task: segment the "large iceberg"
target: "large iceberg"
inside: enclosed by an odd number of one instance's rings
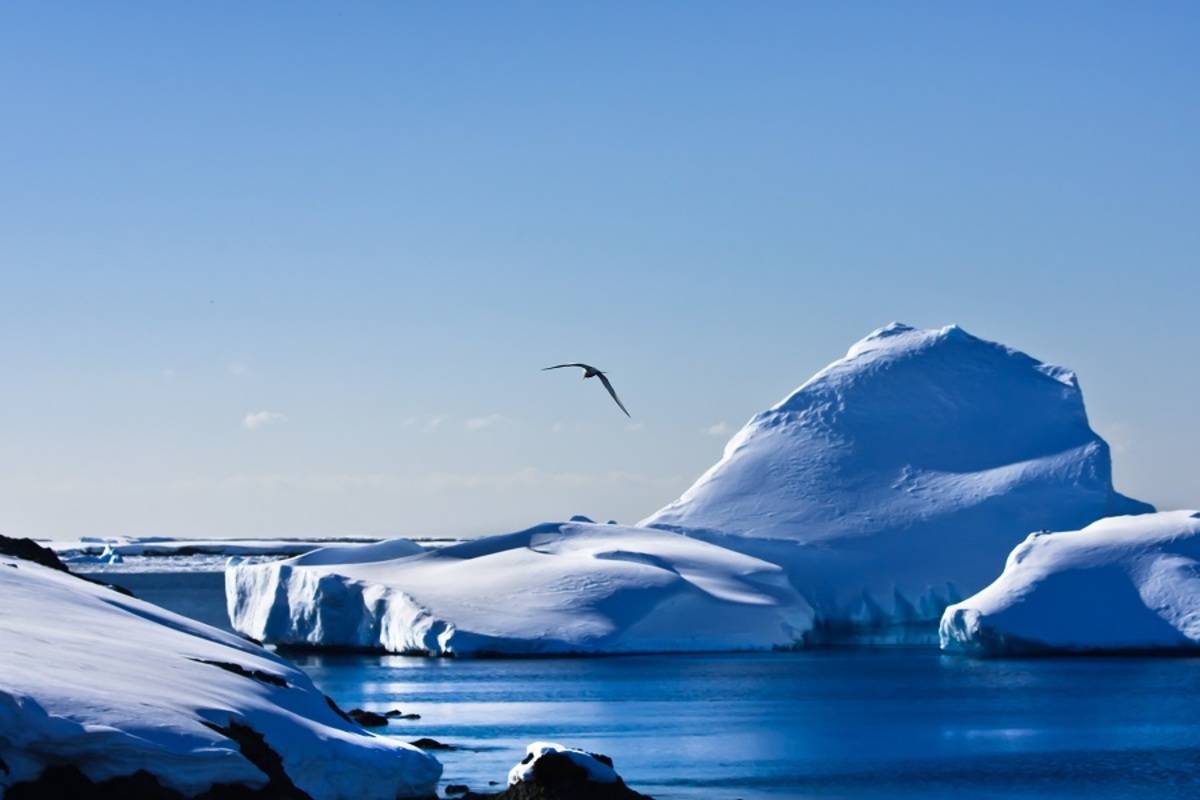
[[[393,738],[373,735],[342,716],[304,673],[267,651],[241,639],[56,569],[0,554],[0,782],[0,796],[75,796],[84,784],[107,796],[235,796],[308,797],[314,800],[386,800],[434,795],[441,768],[435,759]]]
[[[815,611],[819,624],[809,639],[893,640],[912,636],[931,642],[943,607],[991,581],[1005,555],[1029,530],[1078,528],[1106,515],[1152,512],[1153,508],[1113,490],[1109,446],[1090,428],[1076,375],[999,344],[976,338],[955,325],[924,331],[895,323],[873,332],[775,406],[755,416],[727,444],[722,458],[677,500],[640,523],[680,531],[781,564]]]
[[[633,527],[554,524],[411,556],[381,560],[373,547],[348,547],[268,565],[233,565],[226,574],[230,618],[236,630],[259,640],[442,653],[741,649],[835,641],[935,643],[942,609],[987,584],[1006,554],[1031,530],[1078,528],[1104,516],[1154,510],[1113,490],[1109,448],[1089,425],[1076,375],[952,326],[925,331],[894,323],[872,333],[778,404],[753,418],[728,444],[723,457],[679,499]]]
[[[1078,531],[1032,534],[1010,553],[1000,578],[975,595],[946,609],[940,627],[942,649],[974,654],[993,655],[1047,652],[1084,652],[1200,648],[1200,511],[1172,511],[1101,520]]]

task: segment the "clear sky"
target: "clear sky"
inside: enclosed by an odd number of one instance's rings
[[[11,535],[464,535],[503,531],[576,513],[631,522],[671,499],[718,456],[727,435],[871,330],[894,319],[925,327],[953,323],[1079,371],[1094,426],[1114,444],[1118,488],[1162,506],[1200,506],[1200,368],[1200,7],[1194,3],[318,3],[7,3],[0,10],[0,530]],[[539,367],[575,359],[606,367],[635,419],[627,422],[594,382]]]

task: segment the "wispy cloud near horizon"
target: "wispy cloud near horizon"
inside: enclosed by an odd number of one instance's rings
[[[287,416],[281,413],[263,410],[261,411],[248,412],[242,419],[242,426],[247,430],[254,431],[267,426],[281,424],[287,421]]]
[[[733,427],[727,422],[723,420],[706,427],[701,431],[706,435],[716,437],[722,437],[730,435],[733,431]]]
[[[505,418],[497,413],[492,413],[487,415],[469,418],[464,421],[464,427],[469,431],[481,431],[493,427]]]

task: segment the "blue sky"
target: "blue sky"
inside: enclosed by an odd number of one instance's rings
[[[874,328],[895,319],[926,327],[952,323],[1079,371],[1094,426],[1114,444],[1119,489],[1164,506],[1200,506],[1196,297],[1200,294],[1200,9],[1189,3],[949,3],[359,4],[8,3],[0,15],[0,357],[5,365],[0,420],[0,529],[11,535],[152,534],[178,535],[469,534],[498,531],[575,513],[633,521],[672,498],[718,456],[726,435]],[[593,383],[539,367],[579,358],[607,368],[635,418],[631,425]]]

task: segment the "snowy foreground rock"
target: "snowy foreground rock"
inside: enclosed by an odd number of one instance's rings
[[[1082,652],[1195,648],[1200,646],[1200,511],[1174,511],[1105,519],[1074,532],[1032,534],[1011,552],[1001,577],[977,594],[946,609],[940,625],[941,646],[946,650],[986,655],[1024,654],[1042,652]]]
[[[993,580],[1006,555],[1031,530],[1079,528],[1108,515],[1145,513],[1154,509],[1114,491],[1108,445],[1090,428],[1075,374],[952,327],[926,331],[894,324],[872,333],[778,404],[755,417],[727,444],[723,458],[680,498],[634,527],[557,523],[462,544],[441,551],[381,560],[376,546],[315,553],[271,565],[233,565],[226,574],[230,616],[235,629],[258,640],[435,653],[696,650],[760,648],[834,641],[934,644],[942,610]]]
[[[629,789],[614,768],[611,759],[606,756],[547,742],[536,742],[528,746],[525,758],[510,770],[507,789],[502,793],[488,794],[466,793],[466,800],[648,800],[646,796]]]
[[[0,557],[0,797],[87,797],[101,783],[112,797],[228,797],[232,786],[244,787],[239,797],[377,800],[433,796],[442,769],[435,759],[395,739],[373,735],[343,718],[303,673],[266,651],[236,637],[27,559]]]

